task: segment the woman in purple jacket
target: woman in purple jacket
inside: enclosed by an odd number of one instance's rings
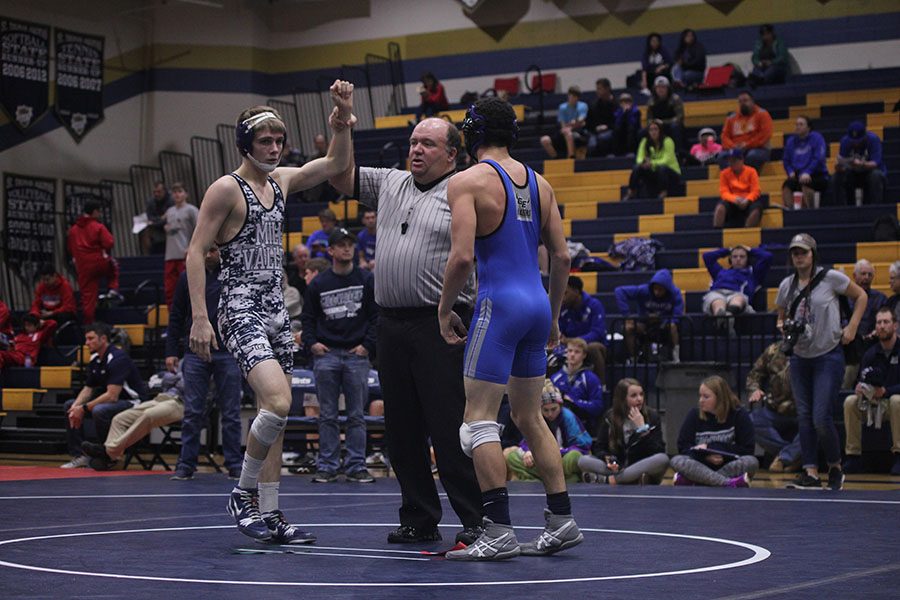
[[[786,140],[783,155],[783,164],[787,177],[782,188],[782,198],[785,208],[808,208],[812,206],[815,192],[824,192],[830,183],[826,162],[827,145],[822,135],[811,128],[809,118],[801,115],[795,119],[795,134]],[[802,194],[802,202],[795,203],[792,196],[796,193]]]

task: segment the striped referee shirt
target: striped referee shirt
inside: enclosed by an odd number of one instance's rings
[[[377,274],[375,278],[375,299],[379,306],[390,308],[407,308],[437,306],[440,300],[444,273],[451,246],[451,215],[447,199],[447,190],[450,173],[427,186],[417,186],[411,172],[394,169],[357,167],[355,179],[355,197],[363,204],[377,210],[378,216],[376,246]],[[473,271],[457,302],[472,305],[474,299],[475,277]]]

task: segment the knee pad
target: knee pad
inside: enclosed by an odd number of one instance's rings
[[[463,423],[459,428],[460,443],[463,451],[468,457],[472,458],[472,451],[479,446],[483,444],[493,442],[500,443],[500,436],[501,428],[500,424],[495,421],[474,421],[470,423]]]
[[[274,443],[278,436],[285,428],[287,420],[285,417],[281,417],[267,410],[261,409],[252,424],[250,431],[259,442],[266,446],[270,446]]]

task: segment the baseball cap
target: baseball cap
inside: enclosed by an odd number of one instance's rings
[[[355,235],[348,230],[344,228],[336,228],[330,235],[328,239],[328,245],[332,246],[336,244],[345,239],[349,239],[355,243],[357,239]]]
[[[728,157],[731,159],[743,159],[744,155],[743,151],[739,148],[732,148],[728,153]]]
[[[865,133],[865,125],[860,121],[854,121],[849,124],[848,130],[848,134],[850,137],[855,139],[862,138]]]
[[[806,233],[799,233],[792,238],[789,248],[792,249],[796,247],[808,250],[815,251],[817,246],[815,239],[810,235]]]
[[[668,87],[670,85],[669,81],[666,77],[661,75],[661,76],[656,77],[654,81],[654,86],[656,86],[663,85]]]
[[[705,135],[709,135],[713,136],[714,141],[717,137],[714,129],[707,127],[700,130],[698,136],[698,140],[702,140]]]

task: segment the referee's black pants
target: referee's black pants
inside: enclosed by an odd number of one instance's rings
[[[463,453],[459,440],[459,428],[463,420],[465,401],[463,378],[464,346],[449,346],[440,335],[436,306],[425,309],[382,309],[377,327],[377,352],[385,412],[386,442],[390,461],[401,487],[402,503],[399,512],[400,524],[428,530],[437,526],[442,516],[441,504],[430,466],[429,437],[434,448],[439,477],[451,504],[464,527],[480,526],[482,519],[482,502],[472,460]],[[472,318],[470,308],[467,315],[460,315],[467,323]]]

